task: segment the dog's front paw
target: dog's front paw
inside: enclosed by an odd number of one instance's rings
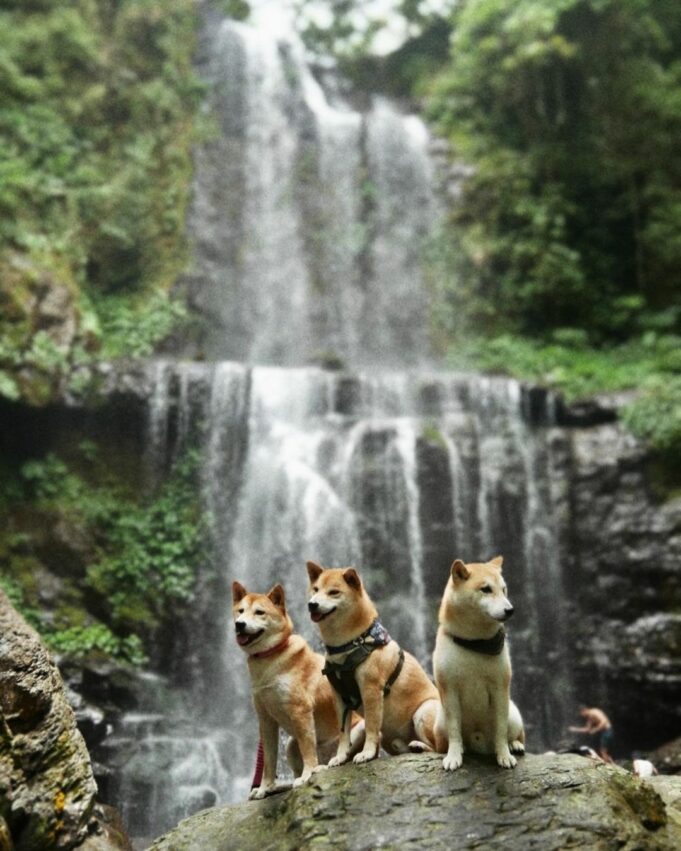
[[[324,764],[318,764],[318,765],[314,767],[311,771],[311,775],[327,770],[329,766]]]
[[[462,751],[449,751],[443,759],[443,768],[448,771],[453,771],[459,768],[462,764]]]
[[[520,740],[516,740],[510,743],[510,749],[511,753],[517,754],[521,755],[525,753],[525,746]]]
[[[328,767],[334,767],[339,766],[345,764],[348,760],[348,756],[345,752],[341,754],[338,754],[329,760]]]
[[[508,749],[504,752],[497,754],[497,762],[500,767],[509,769],[515,767],[517,763],[515,757],[511,755],[510,751]]]
[[[353,764],[362,764],[371,761],[377,757],[377,749],[368,750],[363,750],[359,753],[353,758]]]
[[[259,800],[265,798],[269,794],[275,791],[276,788],[274,784],[270,784],[268,785],[262,785],[251,790],[249,796],[249,800]]]

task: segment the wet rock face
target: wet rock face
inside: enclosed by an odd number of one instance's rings
[[[0,847],[28,851],[71,848],[83,841],[88,832],[96,789],[85,744],[76,727],[75,717],[67,701],[59,673],[37,635],[12,608],[4,592],[0,591]],[[3,833],[12,840],[3,843]]]
[[[352,851],[356,849],[413,847],[435,849],[508,849],[619,848],[673,849],[681,839],[678,827],[669,819],[663,802],[650,786],[625,772],[575,756],[525,756],[514,771],[503,771],[486,759],[468,757],[459,772],[447,773],[441,769],[441,757],[431,754],[381,759],[360,768],[351,765],[321,773],[311,785],[261,801],[212,809],[191,817],[153,844],[150,851],[182,851],[229,847],[257,851],[262,848],[293,849],[321,846]]]
[[[681,582],[681,499],[659,504],[652,493],[646,473],[645,452],[642,446],[618,425],[604,425],[572,433],[571,528],[563,556],[565,583],[571,609],[571,632],[575,636],[573,665],[579,698],[603,706],[612,718],[619,743],[614,750],[617,756],[628,757],[633,749],[651,748],[677,735],[681,722]]]

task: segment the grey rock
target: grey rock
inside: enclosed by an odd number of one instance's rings
[[[13,608],[4,592],[0,590],[0,849],[15,851],[48,851],[80,847],[83,842],[97,841],[95,845],[82,846],[98,851],[111,851],[128,847],[123,840],[109,839],[102,823],[95,812],[95,797],[97,790],[84,740],[76,727],[75,715],[68,702],[65,689],[57,668],[37,634]]]
[[[659,771],[664,774],[681,774],[681,736],[646,754],[647,758],[652,761]]]
[[[209,809],[182,822],[178,827],[153,843],[150,851],[197,851],[201,849],[238,848],[242,851],[271,849],[330,848],[358,851],[380,848],[457,849],[556,849],[572,848],[605,849],[674,849],[681,841],[681,830],[668,815],[664,803],[651,786],[619,768],[594,763],[575,755],[525,756],[514,771],[501,770],[489,759],[468,757],[461,769],[454,773],[443,772],[440,756],[430,754],[381,759],[359,768],[351,765],[318,774],[309,785],[265,800]]]

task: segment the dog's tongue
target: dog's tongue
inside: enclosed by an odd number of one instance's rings
[[[237,643],[241,646],[242,646],[246,645],[249,641],[250,640],[250,636],[242,633],[243,634],[238,634],[236,637]]]
[[[323,614],[319,612],[315,612],[311,613],[311,618],[313,622],[318,622],[323,618]]]

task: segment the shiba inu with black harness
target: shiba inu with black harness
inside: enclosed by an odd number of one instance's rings
[[[308,560],[309,594],[308,607],[312,620],[318,625],[327,653],[324,671],[335,690],[342,726],[337,755],[329,761],[329,766],[339,765],[348,761],[351,755],[349,712],[355,710],[365,717],[365,740],[363,749],[353,757],[356,764],[375,759],[381,745],[390,754],[404,753],[409,750],[430,750],[435,746],[434,728],[439,702],[437,691],[415,658],[401,649],[384,628],[356,570],[352,568],[325,569],[315,562]]]

